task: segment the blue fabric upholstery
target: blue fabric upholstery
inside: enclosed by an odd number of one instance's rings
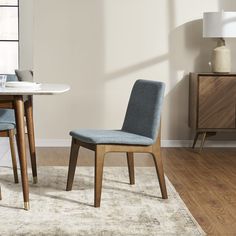
[[[2,109],[1,107],[0,112],[0,131],[3,131],[13,129],[15,128],[15,119],[14,110],[12,109]],[[12,74],[7,74],[7,81],[18,81],[16,75]]]
[[[152,81],[144,80],[137,80],[132,90],[131,94],[122,129],[120,130],[94,130],[82,129],[71,131],[70,134],[73,137],[79,140],[87,143],[102,144],[117,144],[140,145],[150,145],[155,143],[158,133],[159,129],[162,106],[164,95],[165,84],[161,82]]]
[[[138,145],[151,145],[153,142],[153,140],[149,138],[142,136],[126,132],[119,130],[97,130],[82,129],[78,130],[70,131],[70,135],[75,138],[81,141],[86,143],[105,144],[119,144]]]
[[[10,123],[1,123],[0,121],[0,131],[4,131],[8,130],[15,129],[15,125]]]
[[[14,110],[12,109],[0,109],[0,131],[6,131],[4,130],[14,129],[15,127],[15,119]]]
[[[0,123],[8,123],[15,124],[15,119],[14,110],[12,109],[0,109]]]
[[[8,82],[13,81],[18,81],[18,79],[16,75],[14,74],[8,74],[7,77],[7,81],[10,81]]]
[[[8,76],[7,77],[6,81],[18,81],[18,79],[16,75],[14,74],[3,74]],[[2,74],[1,73],[1,75],[2,75]]]
[[[160,120],[163,101],[164,96],[165,84],[161,82],[142,80],[138,80],[135,84],[131,93],[131,94],[126,114],[122,130],[128,132],[140,135],[151,138],[155,141],[156,140],[160,124]]]

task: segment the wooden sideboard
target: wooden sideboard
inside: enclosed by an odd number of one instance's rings
[[[200,148],[200,152],[202,150],[205,140],[209,136],[214,135],[218,132],[225,131],[236,131],[236,74],[230,73],[225,74],[209,73],[190,73],[189,92],[189,126],[196,131],[195,137],[193,143],[193,148],[194,148],[200,134],[202,135],[202,139]]]

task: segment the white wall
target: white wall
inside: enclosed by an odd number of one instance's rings
[[[19,25],[20,29],[19,33],[20,33],[19,37],[20,41],[20,63],[19,67],[22,68],[33,69],[33,59],[34,39],[34,1],[30,0],[20,0],[19,3],[19,13],[20,11],[19,20]]]
[[[22,67],[32,67],[31,60],[33,56],[33,67],[35,74],[35,80],[40,82],[67,83],[71,85],[71,91],[62,95],[35,98],[35,111],[36,135],[38,139],[67,139],[69,130],[76,128],[117,128],[121,127],[131,88],[136,79],[162,80],[167,85],[163,115],[162,139],[169,140],[187,140],[191,138],[191,133],[188,127],[188,73],[192,71],[208,71],[208,65],[211,49],[216,45],[212,39],[202,39],[202,14],[206,11],[217,11],[222,9],[234,11],[236,7],[235,1],[211,0],[207,1],[203,0],[193,1],[183,0],[49,0],[34,0],[34,15],[33,45],[28,40],[27,45],[32,49],[22,48]],[[226,40],[232,51],[232,58],[235,72],[236,39]],[[33,1],[27,0],[21,0],[26,4]],[[33,26],[28,26],[29,30]]]

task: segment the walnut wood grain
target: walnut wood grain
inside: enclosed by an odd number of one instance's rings
[[[135,184],[135,179],[134,164],[134,156],[132,152],[128,152],[126,153],[127,157],[127,161],[129,174],[130,184],[133,185]]]
[[[236,149],[211,148],[207,149],[207,147],[201,154],[191,151],[191,149],[183,148],[168,148],[163,150],[165,172],[172,183],[194,217],[206,233],[208,235],[235,235],[236,229],[235,220],[236,222],[236,188]]]
[[[97,145],[95,155],[95,172],[94,181],[95,185],[94,192],[94,206],[96,207],[100,207],[101,199],[102,188],[103,170],[105,153],[105,149],[104,146],[106,145]]]
[[[72,138],[70,154],[69,165],[68,175],[67,182],[66,191],[71,191],[74,179],[75,172],[77,163],[78,155],[80,145],[78,144],[74,138]]]
[[[197,86],[198,78],[198,74],[192,73],[190,73],[189,90],[189,126],[192,128],[196,129],[197,127],[197,117],[198,95],[198,84]]]
[[[205,137],[209,137],[208,133],[225,132],[236,132],[236,74],[234,73],[221,74],[213,73],[190,73],[189,90],[189,127],[193,129],[197,133],[206,133]],[[195,135],[194,146],[197,140],[197,135]]]
[[[10,130],[8,131],[9,137],[10,149],[11,153],[12,163],[14,178],[15,183],[19,183],[17,169],[16,155],[15,148],[15,144],[14,140],[15,132],[13,128],[12,130]]]
[[[236,111],[235,112],[236,100],[236,78],[230,76],[226,77],[222,76],[199,76],[199,95],[198,128],[228,128],[235,129],[235,123],[236,119],[235,115]]]
[[[33,183],[37,184],[37,166],[36,159],[35,140],[34,129],[33,110],[33,100],[32,96],[28,96],[27,100],[24,102],[25,112],[26,121],[28,138],[29,144],[29,149],[30,153],[31,163],[33,178]]]
[[[199,132],[203,132],[208,131],[212,132],[216,131],[235,131],[236,127],[236,88],[236,74],[226,74],[204,73],[190,73],[189,90],[189,126],[193,129]]]
[[[16,121],[17,139],[19,156],[21,171],[22,187],[23,191],[24,207],[25,210],[29,210],[29,193],[28,176],[27,169],[26,150],[25,138],[24,111],[24,106],[23,97],[21,96],[14,96],[15,104],[15,115]]]

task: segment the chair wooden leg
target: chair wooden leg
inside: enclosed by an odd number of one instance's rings
[[[27,130],[29,145],[29,149],[30,153],[31,163],[33,178],[33,183],[35,183],[36,184],[38,182],[37,177],[37,171],[36,156],[35,141],[34,132],[33,113],[33,109],[32,98],[30,95],[28,99],[25,103],[25,112],[26,120]]]
[[[132,152],[127,152],[126,155],[127,153],[127,158],[128,168],[129,174],[130,184],[133,185],[135,184],[135,180],[134,169],[134,157]]]
[[[15,183],[19,183],[17,169],[16,155],[15,151],[14,138],[14,130],[12,129],[13,130],[9,130],[8,133],[10,146],[12,161],[13,170],[14,178]]]
[[[103,171],[104,159],[105,152],[104,151],[104,146],[100,145],[98,145],[96,146],[95,159],[95,181],[94,198],[94,207],[100,207],[101,198],[102,186]]]
[[[200,133],[198,131],[195,135],[192,147],[194,149],[197,141],[198,139],[198,137]]]
[[[80,147],[77,143],[76,145],[76,140],[72,138],[71,148],[70,155],[69,166],[67,182],[66,191],[71,191],[74,179],[75,172],[77,163],[79,148]]]
[[[199,153],[201,153],[206,139],[207,133],[208,132],[204,132],[202,136],[202,139],[199,151]]]
[[[152,154],[155,165],[156,170],[159,182],[162,195],[163,200],[168,198],[166,187],[164,175],[164,173],[162,161],[161,155],[160,148],[156,148],[154,149]]]
[[[0,200],[2,200],[1,187],[0,185]]]

